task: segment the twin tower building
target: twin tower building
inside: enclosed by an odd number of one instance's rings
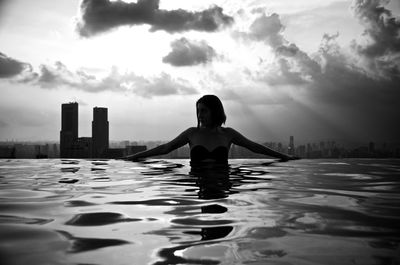
[[[60,158],[106,158],[109,147],[109,131],[108,112],[107,108],[97,107],[93,107],[92,137],[78,137],[78,103],[75,102],[69,103],[62,104],[61,126],[60,137]]]

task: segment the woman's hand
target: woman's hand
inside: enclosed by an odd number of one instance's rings
[[[129,155],[127,156],[121,158],[121,159],[134,162],[140,162],[145,160],[144,158],[138,157],[134,155]]]

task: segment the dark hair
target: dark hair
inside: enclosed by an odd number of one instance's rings
[[[205,95],[199,99],[196,103],[196,112],[198,115],[197,111],[197,107],[200,102],[210,109],[211,113],[212,121],[213,125],[215,125],[220,126],[226,122],[226,117],[222,103],[218,97],[214,95]],[[200,124],[199,120],[198,119],[198,128]]]

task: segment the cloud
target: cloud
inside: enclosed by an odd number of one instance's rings
[[[370,65],[356,57],[346,54],[336,41],[340,33],[337,33],[332,35],[324,34],[319,51],[311,56],[302,50],[294,43],[288,42],[283,36],[283,31],[284,27],[281,23],[278,15],[274,14],[267,16],[263,14],[256,19],[250,27],[246,37],[263,42],[270,46],[273,50],[276,58],[273,67],[269,67],[268,70],[262,68],[254,76],[256,79],[264,81],[273,86],[278,85],[295,85],[313,87],[318,87],[318,94],[331,93],[336,90],[336,96],[343,99],[340,95],[347,96],[355,90],[361,93],[359,89],[366,89],[372,87],[376,88],[376,94],[381,92],[377,88],[381,84],[391,88],[394,80],[398,80],[399,77],[396,70],[386,71],[386,76],[378,76],[369,74]],[[359,53],[355,54],[363,56],[367,54],[372,55],[368,50],[373,48],[374,52],[373,56],[378,56],[382,53],[376,53],[378,45],[381,51],[385,51],[385,56],[379,56],[379,62],[374,65],[384,67],[390,64],[398,64],[400,56],[398,54],[399,46],[397,44],[400,37],[397,33],[396,35],[384,38],[391,43],[378,43],[378,40],[365,46],[357,45]],[[367,14],[371,13],[371,9],[381,14],[391,14],[388,10],[380,7],[380,13],[371,7],[377,8],[380,5],[373,5],[367,1],[371,5],[363,5],[357,0],[354,2],[359,4],[357,13]],[[371,20],[366,25],[373,25],[382,19],[377,15],[373,16],[369,14],[368,20],[376,19],[375,23]],[[383,35],[395,33],[394,31],[386,32],[378,27],[374,27],[376,31],[375,35],[383,34]],[[348,88],[353,84],[357,89],[353,88],[348,91],[341,90]],[[367,32],[372,35],[370,28],[367,28]],[[357,99],[355,94],[353,100]],[[333,89],[332,86],[339,86]],[[340,102],[347,102],[346,99]],[[330,101],[334,98],[329,97]],[[393,26],[389,27],[393,30]],[[377,24],[383,27],[380,23]]]
[[[9,78],[17,76],[24,73],[25,72],[30,72],[32,68],[30,64],[19,61],[15,59],[11,58],[0,52],[0,78]]]
[[[154,96],[164,96],[181,94],[182,95],[197,94],[197,90],[187,81],[182,79],[175,79],[166,73],[162,73],[158,76],[148,78],[136,75],[135,73],[129,72],[123,74],[119,73],[117,67],[113,67],[107,76],[100,78],[89,74],[83,70],[72,71],[66,67],[62,62],[58,61],[51,65],[40,65],[38,73],[34,71],[30,64],[20,62],[5,55],[0,52],[0,78],[7,78],[14,82],[31,84],[39,86],[44,89],[72,88],[92,93],[97,93],[105,91],[111,91],[119,93],[132,93],[143,97],[150,98]]]
[[[291,62],[284,58],[279,58],[274,64],[274,70],[266,72],[260,71],[256,73],[257,77],[260,81],[264,81],[272,86],[287,85],[304,85],[308,82],[300,69],[298,70],[294,70]]]
[[[212,60],[212,58],[216,56],[215,50],[204,41],[196,42],[198,41],[190,41],[185,38],[181,38],[171,43],[172,51],[168,55],[163,58],[163,63],[168,63],[174,66],[189,66],[201,64],[204,64]]]
[[[159,0],[138,0],[137,3],[128,3],[121,1],[97,0],[83,0],[80,6],[80,10],[76,25],[78,33],[84,37],[89,37],[112,29],[121,26],[143,25],[144,24],[151,26],[150,31],[163,30],[170,33],[182,32],[191,30],[211,32],[215,31],[224,26],[230,25],[233,21],[233,18],[223,13],[223,9],[217,6],[214,6],[199,12],[190,12],[182,9],[172,10],[165,10],[159,9]]]
[[[34,84],[39,86],[44,89],[71,88],[93,93],[97,93],[105,91],[111,91],[119,93],[132,93],[143,97],[150,98],[154,96],[183,95],[196,94],[197,90],[193,88],[188,81],[181,79],[175,79],[166,73],[162,73],[158,76],[152,77],[147,77],[139,76],[131,72],[121,74],[117,67],[113,67],[107,76],[101,78],[88,74],[83,70],[73,71],[69,70],[62,62],[57,61],[52,65],[40,65],[38,73],[33,72],[30,79],[19,80],[19,82]]]
[[[164,96],[180,94],[181,95],[185,95],[198,94],[197,90],[193,88],[183,80],[175,80],[169,75],[163,72],[160,76],[149,80],[142,77],[135,77],[132,85],[134,93],[138,95],[146,98],[150,98],[154,96]]]
[[[368,60],[370,72],[390,78],[394,76],[399,79],[400,75],[400,18],[392,17],[392,12],[383,6],[390,1],[378,0],[354,0],[353,7],[355,15],[365,27],[364,35],[367,39],[367,42],[362,44],[355,42],[353,44],[353,48],[361,55]]]
[[[358,45],[357,47],[359,52],[368,56],[374,57],[394,53],[400,52],[400,22],[398,18],[393,17],[391,11],[382,6],[389,1],[369,0],[355,0],[353,6],[355,15],[356,15],[366,28],[364,34],[370,38],[371,42],[364,45]]]
[[[89,105],[87,102],[79,98],[75,97],[74,96],[73,100],[70,101],[73,102],[77,102],[79,105],[80,106],[88,107]]]
[[[248,30],[244,32],[242,31],[233,31],[233,37],[240,39],[253,41],[262,42],[274,48],[284,44],[286,41],[283,36],[283,32],[285,28],[280,19],[279,15],[275,13],[267,16],[267,15],[263,13],[255,12],[258,16],[251,24]]]
[[[254,21],[250,27],[250,32],[249,36],[254,39],[258,41],[263,41],[270,45],[270,46],[274,48],[279,46],[283,44],[284,40],[282,34],[284,27],[281,22],[278,14],[274,13],[269,16],[263,14]]]
[[[264,43],[272,48],[275,58],[272,62],[260,63],[258,70],[250,74],[255,82],[265,82],[268,86],[279,90],[284,87],[290,87],[296,96],[295,101],[300,102],[310,110],[321,114],[321,118],[332,119],[332,124],[347,124],[352,127],[347,129],[360,137],[360,133],[373,137],[387,137],[394,140],[400,131],[394,128],[395,121],[400,118],[400,110],[396,101],[400,96],[400,90],[397,86],[400,82],[399,68],[400,62],[399,28],[397,20],[392,17],[390,12],[381,6],[382,1],[365,1],[355,0],[355,12],[358,18],[362,20],[366,28],[365,35],[370,41],[364,44],[356,43],[351,44],[357,52],[349,53],[336,42],[339,33],[331,35],[325,34],[322,38],[319,50],[311,55],[300,49],[295,43],[291,43],[284,38],[283,33],[284,27],[281,22],[278,15],[262,15],[255,19],[247,31],[239,35],[250,40]]]
[[[312,77],[321,71],[319,64],[306,53],[300,49],[297,45],[286,40],[283,35],[285,27],[282,23],[279,15],[275,13],[268,15],[263,13],[257,16],[250,26],[247,32],[235,32],[233,36],[243,39],[252,41],[261,42],[271,47],[276,59],[273,64],[268,66],[268,69],[263,68],[261,63],[261,67],[252,74],[256,79],[264,81],[273,86],[278,85],[303,85],[309,82]],[[261,10],[256,12],[257,14],[263,10]]]
[[[107,76],[101,79],[98,79],[94,76],[88,74],[81,70],[74,72],[70,70],[61,62],[57,61],[53,66],[49,65],[40,65],[36,80],[29,80],[29,81],[46,89],[53,89],[61,87],[68,87],[95,93],[105,91],[125,92],[126,90],[121,81],[122,76],[118,72],[117,68],[113,68]]]
[[[382,103],[390,105],[394,103],[393,99],[400,96],[400,92],[396,84],[400,79],[394,76],[390,79],[383,78],[375,78],[369,75],[363,65],[359,65],[356,61],[351,60],[349,56],[344,53],[334,38],[329,38],[325,36],[321,45],[320,51],[316,60],[319,59],[321,67],[321,73],[314,76],[311,84],[313,89],[312,93],[320,99],[331,104],[335,104],[340,106],[347,105],[369,108],[373,106],[380,108]]]
[[[319,51],[311,57],[292,44],[280,46],[276,50],[277,55],[293,61],[297,65],[300,75],[309,77],[307,82],[308,92],[315,100],[319,100],[331,105],[342,106],[348,106],[353,109],[357,108],[364,110],[367,118],[375,116],[372,112],[386,108],[391,110],[386,115],[391,111],[392,115],[399,116],[400,112],[397,108],[394,98],[400,98],[400,91],[397,86],[400,81],[399,69],[400,61],[400,45],[399,24],[391,16],[391,12],[380,5],[383,1],[364,1],[354,0],[356,14],[366,27],[365,33],[372,41],[365,44],[357,44],[357,53],[349,54],[335,42],[340,33],[332,35],[324,34]],[[285,71],[294,71],[293,68]]]

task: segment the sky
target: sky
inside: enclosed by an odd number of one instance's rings
[[[197,125],[195,103],[204,94],[216,94],[223,102],[227,118],[225,126],[234,128],[254,141],[288,141],[292,134],[298,142],[334,139],[353,141],[399,141],[400,131],[400,0],[208,0],[197,1],[179,0],[148,0],[126,1],[92,0],[75,1],[29,0],[0,0],[0,141],[59,140],[61,125],[61,103],[79,102],[79,137],[90,137],[93,107],[107,107],[111,140],[170,140],[187,128]]]

